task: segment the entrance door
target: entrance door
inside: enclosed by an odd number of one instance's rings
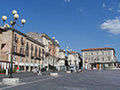
[[[99,64],[97,64],[97,68],[99,71]]]
[[[101,69],[103,69],[103,64],[101,64]]]

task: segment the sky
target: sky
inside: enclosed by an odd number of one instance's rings
[[[19,31],[24,32],[39,32],[39,33],[43,32],[47,34],[52,37],[54,35],[59,42],[62,47],[61,48],[69,47],[74,50],[80,51],[81,49],[92,48],[112,47],[118,49],[120,48],[120,0],[1,0],[0,10],[0,14],[1,18],[4,15],[8,16],[8,22],[10,21],[12,16],[11,13],[13,9],[17,10],[20,16],[20,19],[25,18],[27,22],[23,28],[16,27]]]

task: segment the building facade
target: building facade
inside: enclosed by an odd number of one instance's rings
[[[81,50],[82,52],[83,64],[83,68],[86,69],[91,69],[95,68],[100,69],[106,68],[115,67],[114,63],[116,62],[115,52],[114,48],[88,48],[90,49],[85,49]]]
[[[67,57],[68,64],[70,67],[74,67],[76,70],[79,69],[80,69],[82,61],[81,57],[79,53],[74,51],[69,51],[68,54],[68,59]]]
[[[32,38],[23,33],[19,32],[21,31],[14,30],[8,29],[10,30],[4,29],[0,29],[0,48],[1,46],[0,51],[0,68],[3,69],[10,68],[10,63],[12,58],[13,63],[13,67],[14,69],[19,68],[19,70],[30,71],[34,68],[40,66],[42,66],[43,60],[45,54],[44,53],[45,51],[44,46],[45,48],[44,44],[43,44]]]
[[[57,63],[57,67],[58,71],[65,71],[66,67],[65,66],[65,50],[61,49],[59,49],[58,56],[59,57]]]
[[[50,38],[47,34],[43,33],[28,32],[27,35],[42,43],[43,45],[44,43],[44,47],[45,53],[43,63],[43,67],[46,67],[48,71],[50,69],[49,66],[56,67],[57,67],[57,65],[59,57],[59,44],[57,40]]]

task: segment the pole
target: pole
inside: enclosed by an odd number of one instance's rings
[[[12,76],[13,64],[12,57],[12,53],[11,55],[11,60],[10,71],[10,78],[14,77]]]

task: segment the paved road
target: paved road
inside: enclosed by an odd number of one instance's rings
[[[34,81],[28,81],[24,83],[21,84],[21,85],[10,87],[12,86],[8,86],[0,88],[0,89],[7,90],[120,90],[120,71],[116,70],[117,71],[113,71],[107,70],[109,71],[90,71],[77,73],[67,74],[60,74],[60,76],[55,78],[53,77],[49,77],[49,76],[42,78],[35,79]]]

